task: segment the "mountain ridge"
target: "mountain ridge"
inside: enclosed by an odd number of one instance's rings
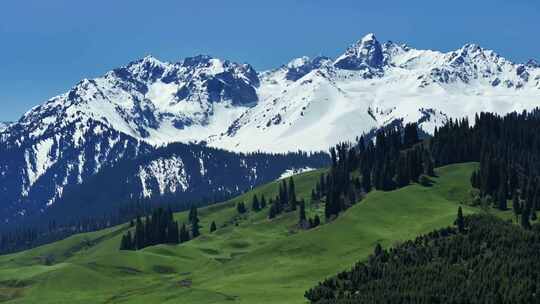
[[[84,79],[67,92],[31,109],[18,121],[0,130],[0,197],[8,203],[7,212],[23,215],[27,209],[44,209],[60,198],[67,185],[80,184],[106,166],[112,166],[120,160],[133,159],[158,147],[172,143],[194,143],[237,152],[261,151],[279,153],[302,150],[321,151],[342,141],[354,141],[357,136],[385,126],[417,122],[424,133],[432,134],[436,128],[452,118],[473,117],[477,112],[487,111],[501,114],[536,108],[540,94],[540,67],[534,59],[526,64],[515,64],[492,51],[471,43],[447,53],[416,49],[389,41],[381,44],[373,34],[368,34],[335,58],[321,57],[301,57],[270,71],[258,72],[249,64],[232,62],[205,55],[186,58],[176,63],[162,62],[150,55],[92,79]]]
[[[378,96],[373,97],[364,92],[355,96],[357,89],[346,87],[349,82],[357,81],[356,87],[367,86],[385,86],[392,90],[396,83],[408,81],[408,90],[419,89],[406,95],[416,94],[418,98],[432,99],[443,93],[454,95],[464,87],[472,88],[478,95],[487,94],[497,97],[512,94],[521,94],[540,88],[540,67],[534,59],[525,64],[515,64],[492,51],[484,49],[475,44],[467,44],[457,50],[445,53],[428,50],[419,50],[389,41],[381,44],[372,32],[346,49],[343,54],[334,59],[320,56],[314,58],[300,57],[278,68],[258,73],[252,66],[203,55],[186,58],[176,63],[163,62],[150,55],[108,72],[104,76],[93,79],[84,79],[70,90],[29,111],[17,123],[27,128],[37,121],[46,126],[58,126],[50,112],[56,112],[69,120],[93,118],[123,133],[153,145],[161,145],[173,142],[188,142],[203,143],[233,151],[255,151],[260,150],[274,152],[296,151],[302,146],[296,137],[287,143],[299,142],[291,147],[273,147],[260,140],[246,145],[247,138],[265,134],[275,142],[302,127],[302,117],[311,111],[308,106],[316,101],[334,98],[350,98],[343,107],[361,108],[361,118],[346,124],[361,124],[369,110],[383,114],[384,118],[370,115],[375,121],[360,128],[358,134],[380,126],[398,118],[415,121],[408,109],[394,111],[391,106],[377,107]],[[323,150],[341,140],[351,140],[350,135],[340,136],[338,131],[333,142],[326,140],[307,146],[307,150]],[[438,110],[436,102],[415,109],[425,108]],[[312,91],[310,95],[290,93],[300,87],[303,92]],[[480,105],[477,110],[491,110],[489,105]],[[473,97],[462,94],[461,98],[476,101]],[[366,99],[366,104],[359,106],[353,104]],[[40,135],[35,127],[31,135]],[[432,134],[433,127],[424,130]],[[445,113],[451,117],[459,116],[452,113]],[[292,102],[294,110],[287,110]],[[284,116],[292,116],[285,122]],[[271,130],[267,132],[258,132],[263,129]],[[278,125],[289,124],[290,128]],[[397,115],[386,115],[392,111]],[[531,107],[523,104],[522,109]]]

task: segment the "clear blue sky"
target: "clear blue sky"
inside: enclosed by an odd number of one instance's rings
[[[11,0],[2,2],[0,9],[0,120],[16,120],[29,108],[67,90],[81,79],[99,76],[111,69],[148,54],[167,61],[177,61],[184,57],[202,53],[242,62],[250,62],[258,71],[278,66],[292,58],[304,55],[312,56],[320,54],[335,56],[350,44],[369,32],[374,32],[379,39],[405,42],[414,47],[446,51],[455,49],[470,41],[492,49],[512,60],[521,62],[531,58],[540,59],[540,0],[515,0],[392,1],[358,1],[278,0],[266,1],[222,0],[218,1],[188,0],[169,1],[107,0],[78,1],[70,0]]]

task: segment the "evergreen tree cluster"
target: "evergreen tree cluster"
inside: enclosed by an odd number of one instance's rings
[[[200,228],[198,214],[198,210],[196,206],[192,205],[190,209],[190,211],[188,217],[190,224],[191,230],[191,234],[192,238],[197,238],[200,234]],[[186,238],[182,241],[189,241],[189,234],[186,234]],[[183,227],[185,226],[184,224]]]
[[[278,194],[275,198],[270,200],[269,219],[273,219],[278,215],[284,212],[291,212],[297,210],[299,202],[296,195],[296,188],[293,177],[290,177],[287,183],[287,179],[283,179],[279,185],[279,190]]]
[[[267,204],[266,199],[264,195],[262,195],[260,201],[257,195],[255,194],[252,199],[251,207],[252,211],[257,212],[261,211],[261,210],[265,209]]]
[[[45,244],[57,241],[78,233],[83,233],[107,228],[117,224],[122,223],[128,220],[120,216],[106,215],[98,217],[89,217],[65,221],[58,223],[54,220],[50,220],[46,226],[40,225],[23,228],[17,228],[0,232],[0,254],[6,254],[29,249]]]
[[[238,213],[241,214],[245,214],[247,211],[247,209],[244,202],[240,202],[238,203],[236,208]]]
[[[540,303],[540,285],[538,281],[540,274],[540,259],[536,256],[540,249],[540,227],[536,226],[531,230],[525,230],[495,217],[486,214],[457,218],[458,227],[450,227],[437,230],[387,250],[378,245],[366,262],[357,263],[350,271],[346,271],[324,281],[306,292],[305,296],[310,302],[319,304],[388,303],[418,304],[427,303]]]
[[[529,228],[531,220],[536,220],[536,213],[540,206],[540,135],[537,131],[540,127],[540,110],[536,109],[530,112],[510,113],[503,117],[489,113],[483,113],[476,115],[474,125],[470,125],[467,119],[456,121],[451,121],[444,126],[435,130],[435,136],[430,140],[432,154],[438,166],[457,162],[480,161],[480,168],[471,175],[471,184],[480,190],[480,195],[482,199],[500,210],[506,210],[508,206],[508,200],[512,200],[514,213],[524,227]]]
[[[105,213],[100,216],[86,216],[82,217],[74,216],[65,216],[59,222],[53,218],[48,218],[48,222],[43,223],[39,222],[26,228],[2,229],[11,227],[0,227],[0,254],[5,254],[28,249],[60,240],[64,239],[74,234],[96,231],[125,223],[139,216],[146,216],[151,215],[156,208],[170,209],[174,212],[180,212],[185,211],[193,205],[204,206],[231,199],[230,194],[224,193],[221,195],[214,195],[211,199],[205,198],[189,203],[184,202],[168,203],[157,201],[151,201],[139,200],[122,204],[115,212]],[[47,216],[40,220],[45,221]]]
[[[266,208],[267,204],[266,198],[262,194],[260,200],[256,193],[252,198],[251,205],[251,211],[256,212],[258,212]],[[244,202],[238,202],[236,206],[237,212],[241,215],[246,213],[249,211],[248,208]]]
[[[185,223],[180,228],[177,221],[174,220],[172,209],[156,208],[151,214],[144,219],[137,217],[135,223],[132,221],[130,226],[134,226],[134,234],[130,229],[122,238],[120,246],[120,250],[138,250],[150,246],[161,244],[177,244],[188,241],[200,235],[199,230],[199,221],[196,207],[192,206],[190,210],[189,217],[191,232],[191,236]]]
[[[356,203],[360,195],[360,182],[353,183],[351,173],[355,170],[358,165],[358,153],[356,148],[347,143],[342,143],[330,149],[331,161],[331,167],[328,173],[321,178],[325,182],[316,188],[324,189],[323,196],[325,199],[325,217],[329,219],[337,215],[351,206]]]
[[[405,126],[403,130],[399,128],[389,128],[381,130],[376,134],[376,145],[370,142],[367,146],[361,137],[358,145],[360,155],[359,168],[364,180],[362,184],[366,192],[373,188],[386,191],[391,190],[408,185],[411,182],[418,182],[421,175],[424,174],[434,176],[434,162],[428,149],[426,149],[424,144],[420,144],[417,124],[412,123]]]
[[[407,124],[404,128],[390,127],[379,130],[375,135],[376,145],[371,141],[366,142],[363,136],[359,138],[358,142],[354,145],[346,143],[342,143],[330,149],[331,161],[331,167],[328,173],[322,175],[320,180],[312,191],[312,200],[318,200],[325,198],[325,212],[326,218],[334,217],[354,204],[366,193],[374,189],[389,191],[407,185],[411,182],[419,182],[420,176],[425,175],[434,176],[434,163],[430,151],[419,140],[417,124]],[[360,173],[361,179],[351,177],[354,170]]]
[[[309,229],[314,228],[320,225],[321,223],[319,215],[316,214],[315,216],[308,218],[306,214],[306,204],[304,200],[302,199],[298,205],[299,205],[299,219],[298,226],[304,229]]]

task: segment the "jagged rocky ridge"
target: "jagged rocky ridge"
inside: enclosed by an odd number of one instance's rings
[[[122,160],[136,159],[155,150],[155,146],[174,142],[199,143],[234,151],[268,151],[325,150],[339,141],[352,140],[361,133],[392,124],[419,122],[422,129],[428,134],[451,117],[474,116],[476,112],[487,111],[501,113],[532,108],[538,105],[540,93],[540,66],[533,60],[525,64],[515,64],[492,51],[470,44],[449,53],[416,49],[392,42],[381,43],[371,33],[349,47],[342,55],[334,59],[326,57],[301,57],[274,70],[258,73],[248,64],[240,64],[207,56],[187,58],[177,63],[162,62],[149,56],[107,73],[100,78],[83,80],[66,93],[30,110],[17,122],[0,128],[0,195],[2,219],[43,211],[63,197],[66,186],[81,184],[105,167],[110,167]],[[182,189],[182,182],[173,175],[165,181],[177,189]],[[143,189],[139,196],[146,196]]]

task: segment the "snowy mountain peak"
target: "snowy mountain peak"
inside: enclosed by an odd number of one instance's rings
[[[0,133],[7,129],[12,123],[6,122],[0,122]]]
[[[540,68],[540,62],[539,62],[535,59],[531,59],[527,61],[526,66],[532,68]]]
[[[194,74],[198,74],[215,76],[224,73],[232,73],[235,77],[244,78],[248,81],[254,82],[255,85],[257,81],[257,73],[251,65],[247,64],[241,64],[229,61],[230,60],[224,60],[207,55],[199,55],[192,57],[187,57],[179,63],[179,67]]]
[[[204,54],[201,54],[196,56],[190,57],[188,57],[181,61],[181,65],[187,67],[206,67],[212,65],[221,63],[222,61],[218,59],[212,57],[212,56]]]
[[[450,63],[456,65],[461,65],[470,63],[474,61],[479,62],[492,62],[497,63],[502,58],[493,51],[484,49],[476,44],[466,44],[461,48],[455,51],[450,53]]]
[[[373,33],[371,33],[366,35],[360,40],[347,49],[345,53],[337,58],[333,64],[338,68],[348,70],[357,70],[369,68],[380,68],[383,64],[383,50],[381,45]]]
[[[363,38],[359,41],[363,44],[371,43],[372,42],[376,42],[377,40],[374,33],[369,33],[362,37]]]
[[[320,68],[324,65],[331,62],[330,58],[322,56],[318,56],[314,58],[310,58],[306,56],[303,56],[292,60],[280,69],[285,72],[284,78],[289,81],[296,81],[309,73],[314,70]]]
[[[298,68],[305,65],[310,62],[310,58],[306,56],[301,56],[303,57],[296,58],[287,63],[286,67],[289,68]]]

